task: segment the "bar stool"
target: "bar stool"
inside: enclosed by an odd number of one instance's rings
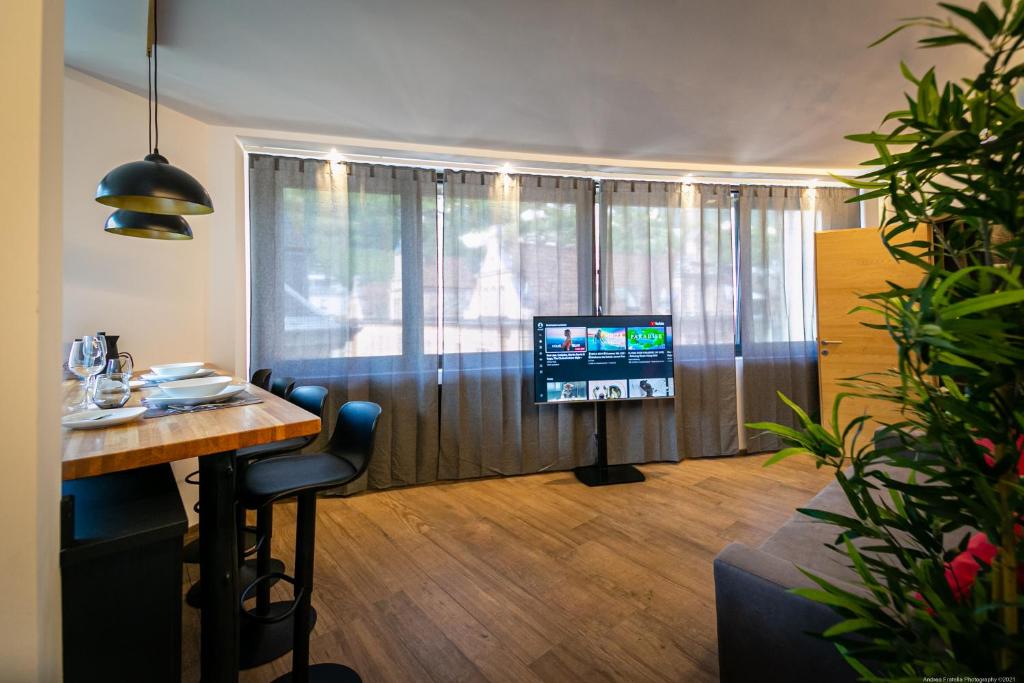
[[[250,384],[254,385],[265,390],[269,390],[270,380],[272,373],[271,369],[264,368],[255,370],[251,377]],[[197,538],[185,545],[183,551],[183,561],[187,563],[198,564],[199,560],[199,544]],[[186,484],[199,486],[199,472],[196,470],[188,474],[184,479]],[[199,513],[199,505],[198,502],[193,505],[194,512]],[[195,597],[195,607],[199,607],[198,594]]]
[[[260,389],[267,390],[270,385],[270,378],[271,372],[269,368],[262,368],[254,372],[252,378],[249,383],[259,387]],[[193,564],[199,564],[199,539],[184,545],[184,561]],[[199,486],[199,469],[194,472],[189,472],[185,478],[185,483],[195,486]],[[199,502],[192,507],[194,511],[199,512]]]
[[[326,452],[265,459],[251,464],[240,478],[239,498],[246,509],[261,510],[284,498],[297,497],[295,577],[280,574],[275,577],[293,585],[293,601],[270,604],[269,582],[276,575],[257,559],[261,575],[246,587],[240,600],[243,620],[271,626],[292,618],[292,672],[277,679],[278,682],[293,681],[301,683],[326,681],[352,683],[362,681],[356,671],[339,664],[309,664],[309,636],[315,616],[311,603],[313,572],[317,493],[353,482],[365,472],[371,461],[377,425],[381,411],[380,406],[372,402],[352,401],[342,406],[338,413],[337,422]],[[255,594],[257,604],[254,610],[248,611],[243,604]],[[269,557],[267,552],[259,558]]]
[[[239,540],[247,544],[243,556],[239,585],[244,586],[265,573],[284,575],[284,562],[271,556],[271,543],[273,523],[273,505],[268,505],[257,509],[257,524],[255,528],[247,526],[245,518],[245,508],[239,505]],[[242,624],[240,643],[240,669],[244,670],[270,662],[291,650],[292,635],[291,620],[285,620],[269,628],[260,623],[248,621]],[[236,458],[239,481],[244,477],[248,467],[263,459],[285,455],[302,449],[314,442],[319,435],[307,436],[236,450]],[[288,397],[290,402],[322,418],[329,390],[321,386],[300,386],[294,388]],[[274,579],[267,583],[267,591],[278,580]],[[256,560],[243,560],[254,554],[258,555]],[[248,542],[249,537],[256,539],[252,543]]]
[[[270,384],[269,391],[276,396],[287,399],[295,386],[296,380],[292,377],[277,377]]]
[[[237,450],[236,459],[239,476],[248,464],[262,458],[284,455],[303,449],[318,439],[318,435],[289,439]],[[247,526],[243,509],[239,508],[239,528],[238,545],[240,553],[239,585],[244,585],[259,575],[256,561],[244,559],[257,553],[264,543],[257,529]],[[329,391],[323,386],[302,386],[292,389],[288,397],[290,402],[321,418]],[[199,608],[201,604],[201,579],[193,584],[186,593],[185,600],[190,607]],[[242,668],[250,668],[266,662],[248,659],[248,655],[261,648],[247,646],[247,641],[243,636],[242,647]],[[284,563],[271,557],[269,561],[274,572],[284,572]],[[285,378],[289,384],[294,385],[294,380]],[[269,536],[265,541],[269,553]],[[284,654],[288,650],[282,650],[275,658]],[[269,510],[262,514],[273,515]],[[188,545],[199,543],[197,539]],[[272,526],[272,518],[267,522]]]
[[[272,371],[271,369],[263,368],[264,369],[259,369],[253,372],[250,383],[257,386],[262,389],[269,390],[270,382]]]

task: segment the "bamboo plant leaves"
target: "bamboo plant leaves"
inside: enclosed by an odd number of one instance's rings
[[[905,108],[886,115],[882,130],[848,136],[872,148],[865,173],[846,182],[862,191],[857,201],[884,198],[888,208],[879,234],[891,255],[920,269],[917,286],[896,286],[865,296],[860,310],[873,312],[871,326],[887,330],[898,348],[898,365],[887,374],[849,379],[849,392],[837,398],[829,424],[821,423],[787,401],[800,421],[796,429],[765,423],[749,425],[779,434],[786,446],[769,463],[808,452],[819,466],[833,467],[853,514],[807,509],[800,512],[837,529],[831,549],[843,555],[861,583],[855,592],[808,573],[817,586],[797,593],[830,606],[844,618],[823,634],[865,680],[908,680],[928,676],[1014,674],[1024,672],[1024,639],[1021,629],[1024,552],[1024,490],[1021,481],[1024,423],[1024,114],[1017,97],[1024,74],[1024,0],[1003,0],[970,7],[940,3],[947,16],[910,18],[881,39],[912,28],[926,28],[920,47],[975,50],[984,58],[980,74],[943,83],[933,69],[916,75],[904,63],[899,66],[908,83]],[[862,433],[869,416],[838,425],[838,405],[851,393],[902,405],[902,417],[870,440]],[[977,557],[967,545],[984,534],[984,557]],[[929,225],[930,238],[922,241],[917,227]]]

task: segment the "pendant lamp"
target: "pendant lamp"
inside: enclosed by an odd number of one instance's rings
[[[170,164],[159,151],[158,49],[156,0],[152,0],[150,7],[149,30],[147,38],[149,119],[149,145],[151,152],[143,160],[125,163],[109,172],[99,183],[95,198],[97,202],[136,214],[183,215],[208,214],[213,212],[212,201],[203,186],[187,172]],[[145,237],[155,236],[145,230],[141,233],[111,230],[111,219],[119,226],[126,217],[115,218],[116,213],[108,221],[106,230],[117,233]],[[184,220],[179,226],[192,235]],[[131,220],[137,223],[139,216],[131,215]],[[176,221],[165,221],[160,225],[170,225]],[[148,219],[150,224],[158,224],[152,219]]]
[[[173,240],[191,240],[193,236],[191,229],[185,219],[180,216],[139,212],[122,209],[115,212],[108,217],[104,229],[109,233],[143,238]]]

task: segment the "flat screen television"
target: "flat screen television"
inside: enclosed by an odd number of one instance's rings
[[[547,316],[534,318],[534,403],[634,400],[674,397],[672,334],[671,315],[632,315],[628,316]]]

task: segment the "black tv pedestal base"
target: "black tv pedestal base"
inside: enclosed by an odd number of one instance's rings
[[[606,407],[604,402],[596,402],[595,407],[596,438],[597,455],[596,462],[592,465],[575,468],[574,473],[579,481],[590,487],[630,483],[637,483],[645,481],[645,476],[640,470],[630,464],[609,465],[607,459],[607,426]]]
[[[618,484],[643,482],[646,478],[641,471],[632,465],[623,464],[602,467],[597,465],[575,468],[574,473],[578,480],[584,484],[591,487]]]

